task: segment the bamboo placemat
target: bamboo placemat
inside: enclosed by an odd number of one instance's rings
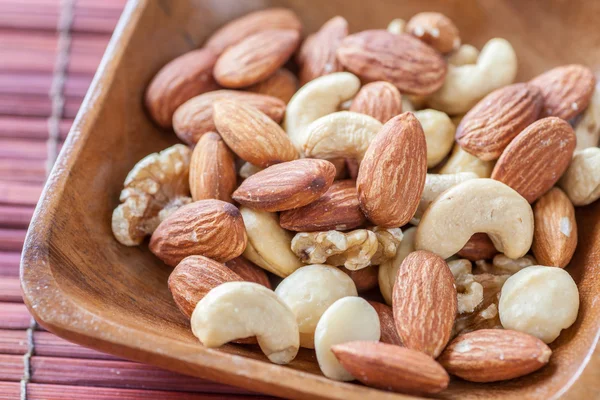
[[[34,322],[22,301],[18,277],[20,256],[26,231],[49,169],[61,147],[97,67],[126,0],[0,0],[0,399],[150,399],[176,399],[265,398],[240,389],[173,373],[149,366],[124,360],[70,343],[45,331]]]

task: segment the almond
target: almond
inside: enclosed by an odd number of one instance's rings
[[[262,285],[270,289],[272,289],[268,276],[264,270],[248,260],[240,256],[226,262],[225,265],[231,269],[235,273],[240,276],[244,280],[250,282],[254,282]]]
[[[449,381],[449,377],[445,370],[433,358],[414,350],[380,342],[355,341],[331,346],[331,350],[344,368],[357,379],[366,385],[382,389],[417,395],[437,393],[447,388]]]
[[[218,200],[199,200],[180,208],[163,221],[152,234],[149,245],[150,250],[166,264],[174,267],[185,258],[191,255],[202,255],[220,262],[228,261],[242,254],[247,244],[247,238],[244,223],[240,212],[234,205]]]
[[[220,135],[230,148],[242,159],[256,166],[264,168],[277,163],[298,159],[298,153],[285,131],[275,122],[256,108],[233,100],[219,100],[213,104],[214,122]]]
[[[200,137],[207,132],[216,131],[216,127],[213,118],[213,103],[219,100],[230,99],[255,107],[278,123],[282,120],[286,107],[285,103],[278,99],[271,96],[247,92],[230,90],[217,90],[200,95],[193,98],[186,102],[178,108],[173,116],[173,127],[178,137],[184,142],[190,145],[197,143]]]
[[[360,208],[357,195],[356,184],[354,180],[343,180],[334,182],[327,192],[319,198],[306,206],[283,212],[280,215],[280,225],[285,229],[300,232],[329,231],[327,230],[348,230],[356,228],[364,224],[366,219]]]
[[[491,178],[502,182],[514,189],[527,200],[532,203],[551,188],[559,179],[568,167],[573,155],[576,144],[576,136],[571,126],[565,121],[556,117],[547,117],[533,123],[520,133],[505,149],[494,167]]]
[[[427,170],[427,160],[425,136],[420,123],[412,113],[407,112],[393,118],[387,122],[369,145],[359,169],[357,180],[357,187],[360,205],[367,218],[377,225],[383,227],[399,227],[407,224],[416,212],[424,188]]]
[[[193,151],[190,164],[189,180],[192,197],[194,201],[205,199],[215,199],[232,202],[231,195],[237,184],[237,179],[234,155],[223,141],[219,135],[213,132],[209,132],[201,137]]]
[[[303,42],[297,59],[300,66],[299,73],[300,81],[302,85],[316,78],[330,73],[344,71],[343,67],[336,57],[336,52],[341,42],[348,34],[348,23],[342,16],[336,16],[329,20],[321,27],[319,31]]]
[[[587,108],[591,101],[596,82],[593,72],[588,68],[581,65],[574,64],[554,68],[538,76],[530,81],[531,85],[538,87],[541,92],[543,97],[544,105],[541,113],[541,117],[553,116],[569,120],[576,116]]]
[[[568,265],[575,251],[578,242],[577,227],[574,208],[570,200],[567,196],[561,189],[554,187],[544,195],[540,197],[533,208],[534,218],[534,234],[532,248],[535,257],[540,265],[555,266],[563,268]]]
[[[336,171],[334,165],[325,160],[311,159],[301,159],[271,166],[247,178],[233,194],[233,199],[243,205],[254,209],[273,212],[287,210],[304,206],[316,200],[327,191],[333,182]]]
[[[365,292],[374,288],[378,286],[378,265],[371,265],[364,268],[357,270],[349,270],[343,266],[339,268],[350,277],[353,281],[355,285],[358,292]]]
[[[446,16],[437,12],[422,12],[413,16],[406,25],[405,32],[409,33],[431,46],[442,53],[448,53],[458,48],[461,42],[458,29],[454,23]]]
[[[392,308],[386,304],[374,301],[368,300],[369,304],[373,307],[379,316],[381,332],[381,336],[380,341],[384,343],[393,344],[393,345],[402,346],[402,342],[399,337],[395,325]]]
[[[217,54],[221,54],[224,50],[230,46],[238,43],[249,36],[264,30],[277,29],[291,29],[299,32],[303,29],[301,22],[295,13],[291,10],[283,8],[270,8],[253,12],[231,21],[216,31],[206,42],[205,46],[214,50]]]
[[[239,88],[251,85],[264,80],[277,71],[287,61],[297,48],[300,38],[299,32],[295,30],[265,30],[248,37],[224,51],[215,64],[213,73],[217,82],[226,88]]]
[[[447,70],[446,62],[437,51],[412,36],[405,34],[396,35],[385,30],[367,30],[345,37],[337,51],[337,58],[348,70],[366,81],[375,81],[380,80],[387,81],[393,84],[403,93],[425,95],[433,93],[443,85]]]
[[[543,102],[541,91],[534,86],[524,83],[517,83],[494,91],[485,97],[470,110],[461,121],[456,132],[456,140],[465,151],[485,161],[497,159],[508,145],[520,132],[537,119],[542,108]]]
[[[251,92],[275,97],[287,104],[298,88],[298,80],[294,74],[287,69],[281,68],[268,78],[265,80],[249,87],[244,90]]]
[[[547,364],[552,352],[550,348],[539,339],[530,335],[516,331],[499,329],[483,329],[461,335],[452,341],[441,355],[439,361],[448,372],[468,381],[477,382],[491,382],[517,378],[533,372]]]
[[[461,250],[457,253],[459,257],[465,258],[471,261],[490,259],[498,252],[488,235],[484,233],[475,233],[469,240]]]
[[[371,116],[385,124],[388,120],[402,112],[402,103],[401,94],[395,86],[388,82],[379,81],[370,83],[362,87],[353,100],[349,110],[355,112],[366,114]]]
[[[217,89],[218,85],[213,77],[213,68],[218,57],[212,50],[203,48],[186,53],[169,62],[154,76],[145,93],[145,104],[153,120],[163,128],[170,128],[172,124],[172,118],[175,111],[180,105],[195,96]]]
[[[450,338],[457,310],[457,291],[455,285],[455,280],[446,262],[440,257],[428,251],[416,251],[409,254],[400,265],[393,289],[393,313],[398,334],[404,346],[424,353],[435,358],[440,354],[448,342]]]

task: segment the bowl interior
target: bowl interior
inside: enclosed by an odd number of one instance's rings
[[[22,272],[25,299],[32,312],[42,324],[57,334],[87,346],[190,374],[291,397],[355,398],[378,393],[379,399],[404,397],[322,379],[313,353],[304,350],[289,367],[279,367],[268,363],[257,347],[226,345],[220,351],[204,349],[191,333],[188,322],[175,306],[166,283],[171,269],[154,257],[145,246],[128,248],[117,243],[112,236],[110,221],[126,174],[140,158],[177,142],[173,133],[158,130],[146,116],[142,103],[144,89],[156,71],[170,59],[202,44],[207,35],[228,20],[253,10],[275,5],[293,8],[305,23],[305,33],[313,32],[330,17],[340,14],[347,18],[352,32],[372,28],[385,28],[392,18],[407,18],[420,11],[439,10],[454,20],[459,27],[463,41],[480,47],[493,37],[504,37],[514,45],[519,61],[519,80],[525,80],[553,66],[569,63],[582,63],[596,70],[600,62],[599,41],[594,19],[600,9],[600,3],[591,1],[571,2],[556,1],[544,2],[454,0],[424,1],[416,0],[367,2],[359,0],[330,1],[192,0],[188,1],[140,0],[130,3],[120,24],[50,180],[27,240]],[[563,392],[575,380],[592,353],[600,330],[600,304],[593,301],[599,292],[598,255],[600,248],[600,205],[578,210],[580,247],[569,269],[580,287],[581,305],[578,321],[551,346],[556,349],[549,366],[528,377],[498,384],[478,385],[455,380],[441,398],[471,399],[501,396],[518,398],[535,393],[535,398],[548,398]],[[239,355],[261,361],[252,362],[229,355]]]

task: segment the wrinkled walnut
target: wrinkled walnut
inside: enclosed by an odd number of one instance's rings
[[[498,275],[505,275],[503,274],[511,275],[529,266],[537,265],[537,262],[533,256],[529,255],[516,259],[512,259],[502,254],[497,254],[493,259],[492,264],[491,264],[485,260],[476,261],[477,273],[488,273]]]
[[[186,146],[179,143],[158,153],[150,154],[138,162],[126,177],[120,197],[121,204],[114,210],[112,218],[112,228],[115,238],[121,243],[128,246],[138,245],[143,241],[144,237],[153,233],[156,228],[163,220],[180,207],[191,202],[189,184],[189,167],[191,155],[191,150]]]
[[[376,227],[371,230],[360,229],[348,232],[341,232],[333,230],[322,232],[304,232],[296,234],[291,245],[292,250],[303,262],[311,264],[326,264],[334,266],[344,266],[350,270],[358,270],[371,265],[378,265],[394,256],[403,236],[400,228],[382,229]]]
[[[461,314],[473,312],[481,303],[483,300],[483,288],[481,284],[475,281],[472,272],[472,266],[470,261],[465,259],[456,259],[458,260],[449,261],[448,265],[456,281],[458,306],[458,313]]]

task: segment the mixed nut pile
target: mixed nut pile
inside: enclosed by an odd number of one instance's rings
[[[112,220],[113,234],[122,245],[137,246],[150,234],[149,250],[174,269],[168,283],[178,308],[191,320],[192,331],[206,347],[217,347],[229,342],[258,345],[271,362],[285,364],[293,361],[300,347],[314,349],[322,373],[333,380],[357,380],[374,387],[408,393],[431,394],[447,388],[450,374],[469,381],[490,382],[520,377],[546,365],[551,357],[550,343],[576,321],[579,305],[578,287],[566,270],[578,243],[574,207],[593,203],[600,195],[600,97],[592,71],[581,65],[560,66],[523,83],[516,83],[517,57],[509,41],[493,38],[480,50],[462,43],[455,24],[440,13],[419,13],[406,22],[394,19],[387,28],[349,34],[347,20],[337,15],[301,42],[301,22],[290,9],[266,9],[236,19],[215,32],[201,48],[182,55],[164,66],[149,84],[145,101],[150,115],[159,126],[173,129],[182,143],[141,159],[128,175]],[[372,300],[374,291],[381,292],[382,302],[364,300],[361,294]],[[274,276],[283,278],[273,291]]]

